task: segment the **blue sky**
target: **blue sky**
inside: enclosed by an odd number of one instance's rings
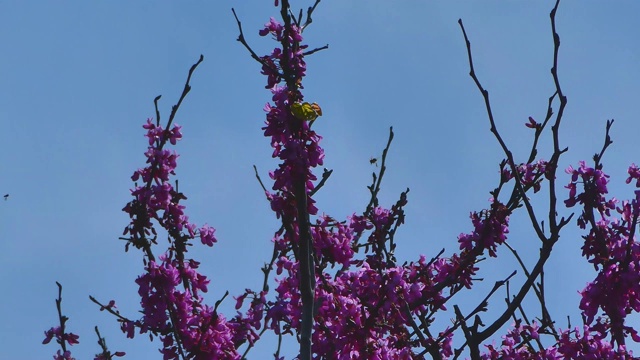
[[[249,42],[259,54],[270,52],[275,44],[256,32],[276,11],[272,1],[90,2],[2,2],[0,3],[0,119],[2,138],[0,191],[11,196],[0,204],[0,279],[5,289],[0,301],[0,359],[47,359],[56,351],[55,346],[40,346],[44,330],[56,324],[56,280],[64,284],[63,305],[70,330],[80,335],[81,344],[72,348],[77,359],[89,359],[98,350],[92,328],[98,324],[111,349],[126,351],[130,359],[154,357],[158,342],[150,344],[145,336],[126,341],[113,319],[88,300],[89,294],[105,301],[115,299],[121,311],[134,317],[139,305],[134,280],[143,270],[139,252],[124,253],[124,243],[117,240],[129,219],[120,209],[129,201],[130,174],[144,163],[143,121],[154,115],[153,98],[162,93],[161,110],[165,119],[180,93],[189,67],[204,53],[205,59],[192,79],[193,88],[175,121],[183,126],[184,140],[178,145],[180,189],[188,196],[187,210],[194,223],[216,226],[219,243],[212,249],[194,248],[191,256],[203,262],[202,271],[212,279],[209,298],[213,303],[228,289],[232,295],[261,283],[260,267],[270,256],[270,239],[278,225],[252,172],[254,163],[263,177],[275,166],[268,140],[262,136],[263,106],[271,98],[257,64],[236,40],[238,33],[230,8],[235,6]],[[470,230],[469,211],[486,208],[490,190],[497,184],[497,163],[504,157],[490,132],[481,96],[469,77],[465,46],[456,20],[462,17],[473,46],[477,74],[490,93],[498,126],[519,161],[523,161],[533,133],[523,125],[529,115],[541,120],[554,87],[550,75],[552,44],[548,15],[553,2],[447,2],[370,0],[366,1],[322,1],[304,37],[313,48],[329,44],[329,49],[307,58],[306,99],[320,103],[325,114],[314,126],[323,137],[327,167],[335,171],[317,198],[320,210],[339,219],[364,208],[372,170],[369,158],[380,154],[392,125],[395,133],[381,199],[389,207],[406,187],[410,187],[407,221],[397,236],[399,259],[416,260],[419,254],[434,256],[443,246],[449,254],[456,249],[456,236]],[[611,194],[623,199],[631,196],[632,188],[624,184],[627,165],[640,162],[637,144],[640,113],[640,47],[636,38],[640,2],[566,2],[559,7],[558,28],[562,41],[559,70],[562,86],[569,100],[561,132],[562,144],[571,150],[561,159],[561,168],[591,157],[602,145],[606,120],[614,117],[613,144],[605,158],[605,171],[612,175]],[[579,325],[578,294],[594,273],[579,257],[580,233],[569,229],[563,235],[547,267],[548,300],[557,321],[566,328],[566,315]],[[453,299],[464,307],[517,265],[503,249],[499,261],[488,262],[481,276],[487,280],[473,295]],[[522,212],[513,216],[510,243],[524,253],[536,254],[539,245]],[[268,358],[276,346],[267,338],[251,358]],[[548,137],[542,143],[541,158],[549,158]],[[233,301],[228,299],[221,309],[232,316]],[[311,1],[292,1],[295,8],[309,6]],[[503,292],[490,303],[502,307]]]

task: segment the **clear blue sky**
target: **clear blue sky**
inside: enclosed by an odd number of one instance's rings
[[[153,97],[162,93],[161,110],[165,118],[180,94],[188,69],[202,53],[206,57],[191,81],[193,87],[176,120],[183,127],[184,139],[178,146],[180,188],[189,197],[187,210],[194,223],[216,226],[219,243],[212,249],[193,249],[192,256],[203,262],[202,271],[212,279],[209,298],[213,303],[228,289],[232,295],[261,283],[260,267],[270,257],[270,239],[278,225],[252,172],[255,163],[264,179],[275,165],[267,139],[262,136],[263,106],[270,98],[258,65],[236,41],[238,33],[230,8],[235,6],[248,40],[261,55],[272,50],[274,43],[256,33],[275,11],[272,1],[200,1],[178,2],[70,1],[58,2],[0,2],[0,120],[2,135],[0,192],[10,194],[8,201],[0,201],[0,280],[5,290],[0,299],[0,359],[48,359],[57,348],[40,345],[45,330],[56,324],[56,280],[64,285],[64,313],[70,317],[69,329],[80,335],[81,344],[72,348],[77,359],[89,359],[98,349],[92,326],[99,325],[111,349],[126,351],[129,359],[154,358],[158,342],[150,344],[144,336],[127,341],[112,318],[88,300],[89,294],[105,301],[115,299],[123,313],[135,317],[139,302],[134,279],[143,271],[139,252],[124,253],[124,243],[117,240],[129,219],[120,210],[129,200],[130,174],[144,163],[145,138],[141,124],[154,114]],[[319,209],[340,219],[364,208],[372,167],[367,160],[381,152],[391,125],[396,132],[381,200],[389,207],[406,187],[411,188],[406,223],[397,235],[400,260],[415,260],[420,253],[432,256],[445,246],[448,255],[457,248],[456,236],[471,229],[468,213],[488,206],[489,191],[497,184],[497,164],[504,157],[490,133],[481,96],[468,76],[466,52],[457,20],[462,17],[472,42],[478,76],[490,92],[498,126],[521,162],[533,133],[523,125],[529,115],[541,120],[554,89],[550,75],[552,44],[548,15],[553,2],[324,1],[318,6],[312,26],[304,33],[311,47],[329,44],[330,48],[307,59],[306,99],[320,103],[325,115],[314,125],[325,140],[326,166],[335,172],[318,197]],[[558,28],[562,41],[559,72],[568,101],[561,142],[571,150],[561,161],[561,168],[590,157],[601,147],[606,119],[615,118],[613,144],[605,158],[605,170],[612,175],[611,193],[623,199],[632,195],[631,187],[624,185],[626,167],[632,162],[640,163],[637,136],[640,132],[640,44],[637,39],[638,2],[565,2],[559,7]],[[566,230],[548,266],[548,300],[557,321],[565,327],[567,314],[579,325],[577,293],[593,275],[592,269],[579,261],[580,233]],[[522,212],[512,217],[510,243],[520,250],[535,255],[539,246]],[[487,263],[485,289],[517,267],[503,248],[500,262]],[[269,358],[276,345],[267,339],[251,358]],[[480,287],[479,292],[453,299],[463,306],[486,292]],[[229,297],[222,309],[232,316],[233,300]],[[502,292],[490,302],[495,307],[504,305]],[[292,1],[295,7],[308,7],[312,1]],[[540,155],[548,160],[548,147]]]

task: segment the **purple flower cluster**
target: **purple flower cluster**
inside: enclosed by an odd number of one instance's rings
[[[209,279],[198,272],[199,262],[185,257],[190,241],[198,236],[204,245],[211,246],[217,241],[214,228],[205,225],[198,229],[196,225],[190,222],[180,201],[187,198],[170,184],[170,176],[175,174],[177,153],[162,148],[168,143],[174,145],[182,136],[179,125],[167,130],[149,120],[145,126],[150,145],[146,153],[148,166],[136,171],[132,177],[133,181],[143,180],[143,184],[135,187],[132,191],[134,198],[123,210],[129,214],[131,221],[124,233],[130,235],[129,242],[135,246],[144,250],[147,257],[145,271],[137,280],[143,315],[141,319],[136,321],[120,319],[123,332],[132,338],[137,327],[141,333],[150,333],[160,337],[163,344],[161,351],[164,359],[236,359],[240,357],[237,347],[248,341],[253,342],[259,337],[255,331],[261,325],[253,319],[239,314],[229,321],[214,308],[205,304],[200,294],[208,291]],[[168,233],[171,247],[157,262],[151,251],[151,243],[155,243],[156,232],[152,219]]]
[[[495,344],[485,345],[487,352],[482,355],[482,360],[600,360],[604,359],[619,360],[634,359],[631,352],[626,350],[625,345],[614,349],[611,342],[605,339],[606,335],[585,325],[582,330],[578,329],[561,331],[557,343],[552,346],[536,351],[530,345],[521,345],[536,342],[540,339],[539,328],[535,321],[530,325],[523,325],[518,322],[513,326],[503,338],[500,347],[496,348]]]
[[[68,332],[63,333],[62,327],[60,326],[50,328],[50,329],[45,332],[45,338],[42,343],[47,344],[51,342],[51,340],[55,338],[57,343],[61,345],[63,344],[67,344],[71,346],[79,343],[79,336],[75,334]],[[64,351],[59,349],[54,356],[54,360],[76,360],[72,356],[69,350]]]
[[[609,176],[602,171],[600,165],[593,168],[587,166],[585,162],[581,162],[578,170],[570,167],[565,171],[573,176],[568,186],[570,196],[565,202],[568,207],[582,204],[582,211],[577,223],[582,229],[589,228],[589,233],[584,238],[582,252],[597,272],[596,278],[581,291],[582,298],[580,304],[580,308],[585,319],[584,339],[595,339],[602,341],[609,336],[611,345],[616,344],[618,350],[623,351],[626,338],[631,337],[635,342],[640,342],[640,337],[634,329],[626,324],[625,320],[629,314],[640,312],[640,245],[635,239],[635,233],[640,212],[640,190],[635,190],[635,198],[621,203],[616,198],[606,199],[607,187]],[[633,163],[629,168],[627,183],[635,182],[636,188],[640,187],[640,173]],[[610,214],[615,210],[620,216],[615,218]],[[582,183],[582,192],[578,193],[578,183]],[[603,316],[595,318],[601,309]]]
[[[135,187],[131,192],[134,199],[125,206],[123,210],[130,215],[131,221],[124,231],[124,235],[130,235],[129,242],[140,249],[147,245],[149,241],[155,243],[156,231],[151,220],[155,220],[175,238],[180,238],[183,242],[194,238],[198,233],[203,244],[210,246],[217,241],[214,235],[215,229],[205,225],[198,231],[195,224],[189,222],[188,216],[184,214],[185,206],[180,204],[180,200],[185,199],[184,195],[174,189],[169,180],[171,175],[175,175],[178,155],[174,152],[163,148],[167,142],[174,145],[182,138],[181,127],[176,125],[170,130],[165,130],[162,126],[152,123],[151,119],[147,119],[147,123],[143,126],[147,131],[149,146],[145,154],[147,158],[147,167],[135,171],[131,178],[135,182],[142,180],[143,184]],[[152,240],[147,238],[153,236]],[[183,234],[184,229],[187,233]]]
[[[584,229],[587,225],[587,223],[595,221],[593,217],[593,210],[597,209],[601,216],[610,216],[610,210],[615,209],[617,200],[613,198],[607,201],[604,195],[608,193],[607,185],[609,176],[604,173],[601,169],[588,167],[585,161],[580,161],[578,169],[574,169],[571,165],[565,172],[571,175],[571,182],[565,187],[569,189],[569,197],[565,202],[566,207],[572,207],[579,203],[583,205],[584,209],[578,220],[579,226]],[[580,181],[584,185],[584,191],[577,195],[577,185]]]
[[[496,252],[497,246],[505,242],[508,229],[508,223],[510,211],[503,205],[494,199],[491,211],[474,212],[470,215],[474,228],[473,232],[469,234],[460,234],[458,241],[460,245],[460,250],[463,250],[463,254],[473,252],[477,249],[488,249],[490,257],[496,257]]]
[[[313,351],[320,358],[330,358],[336,354],[342,354],[344,359],[360,358],[375,359],[413,359],[412,347],[425,346],[438,349],[444,358],[451,355],[452,333],[441,332],[438,336],[420,343],[413,340],[408,327],[412,316],[429,311],[444,309],[445,298],[442,290],[437,289],[439,282],[453,277],[450,272],[457,268],[444,258],[429,264],[423,256],[419,262],[401,266],[390,266],[370,251],[365,260],[354,260],[354,252],[343,244],[352,243],[356,230],[363,226],[361,217],[352,216],[348,227],[338,222],[323,230],[322,237],[313,237],[321,240],[314,243],[318,264],[318,273],[316,294],[317,304],[316,323],[313,336]],[[278,280],[277,297],[270,305],[266,317],[272,330],[277,333],[292,333],[299,328],[301,307],[297,280],[299,273],[298,263],[282,256],[276,263],[277,273],[286,275]],[[334,265],[341,265],[340,270],[333,276],[327,271],[320,271]],[[329,224],[326,216],[316,223],[320,229]],[[374,226],[372,221],[363,227],[373,230]],[[368,241],[374,241],[376,232],[372,231]],[[378,214],[385,212],[378,209],[372,212]],[[340,257],[335,256],[335,252],[340,253]]]
[[[525,189],[532,187],[535,194],[541,189],[542,177],[548,177],[549,163],[545,160],[540,160],[534,163],[521,164],[517,166],[517,168],[522,184]],[[506,182],[513,179],[513,173],[508,169],[506,168],[502,170],[503,180]]]

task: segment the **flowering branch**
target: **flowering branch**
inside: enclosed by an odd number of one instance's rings
[[[56,300],[56,306],[58,314],[59,326],[51,328],[45,332],[45,338],[42,343],[47,345],[54,337],[62,350],[58,350],[54,358],[56,360],[73,360],[71,353],[67,348],[67,344],[71,346],[79,343],[79,336],[75,334],[66,332],[66,323],[69,319],[67,316],[63,315],[61,306],[62,302],[62,286],[59,282],[55,282],[58,287],[58,297]]]
[[[112,360],[114,356],[115,357],[122,357],[126,354],[123,352],[118,352],[112,353],[109,351],[106,343],[106,339],[102,337],[97,326],[96,325],[95,330],[96,334],[98,338],[98,343],[102,350],[102,352],[96,355],[94,359],[95,360]]]
[[[579,169],[567,168],[571,178],[566,206],[583,205],[578,225],[589,230],[582,253],[598,272],[596,279],[583,290],[581,305],[585,324],[582,329],[557,330],[545,303],[544,267],[562,230],[574,216],[557,218],[555,181],[558,161],[567,150],[559,147],[559,128],[567,101],[558,78],[558,55],[560,42],[555,21],[559,0],[550,14],[554,48],[552,75],[556,91],[549,99],[545,120],[539,124],[531,116],[525,125],[535,131],[526,163],[517,163],[498,130],[488,93],[475,74],[470,42],[461,19],[459,23],[466,45],[471,77],[483,97],[492,132],[506,156],[500,163],[498,184],[491,192],[491,205],[486,210],[471,212],[472,231],[458,235],[459,251],[445,258],[443,249],[436,256],[398,264],[395,256],[397,231],[404,222],[409,189],[400,193],[398,200],[387,209],[380,205],[381,182],[387,170],[387,157],[394,134],[392,128],[368,190],[371,197],[362,213],[354,213],[342,222],[326,214],[319,214],[313,197],[326,183],[333,171],[325,168],[320,181],[313,170],[323,164],[324,152],[313,124],[322,114],[321,106],[304,100],[305,57],[329,46],[309,50],[302,37],[320,0],[315,0],[303,22],[303,10],[294,15],[288,0],[274,0],[282,21],[271,18],[259,32],[261,36],[270,35],[278,44],[269,55],[259,56],[248,44],[236,12],[232,9],[239,31],[238,41],[249,51],[251,57],[260,63],[272,101],[265,105],[266,119],[263,129],[280,164],[268,174],[274,184],[267,188],[254,165],[255,175],[281,225],[273,236],[273,253],[262,269],[264,277],[260,290],[247,289],[235,298],[237,314],[229,320],[217,311],[228,292],[212,306],[206,305],[201,294],[208,292],[209,279],[198,272],[199,262],[186,256],[196,237],[206,246],[216,244],[215,229],[207,225],[199,228],[189,220],[181,200],[186,200],[175,179],[178,154],[167,149],[182,138],[181,128],[173,121],[189,90],[191,77],[203,57],[191,67],[181,95],[163,127],[158,106],[160,95],[154,99],[156,120],[148,119],[144,127],[148,141],[145,167],[133,173],[132,199],[123,209],[131,219],[120,239],[142,250],[145,272],[137,278],[143,316],[137,321],[121,315],[112,300],[106,304],[90,299],[115,317],[128,337],[134,338],[135,330],[161,338],[164,359],[244,359],[264,332],[271,331],[279,338],[273,356],[279,360],[284,335],[294,335],[299,347],[298,360],[331,359],[339,357],[369,359],[422,359],[428,354],[434,359],[457,359],[467,351],[472,359],[580,359],[587,354],[600,358],[631,354],[624,348],[627,337],[640,341],[637,331],[624,323],[628,314],[640,311],[640,247],[634,237],[640,211],[640,191],[636,189],[636,198],[617,207],[618,200],[606,198],[608,177],[602,170],[601,160],[611,141],[609,133],[613,120],[607,122],[605,141],[592,169],[581,161]],[[507,246],[527,278],[512,296],[511,283],[516,271],[503,278],[466,314],[454,303],[452,324],[436,331],[437,318],[457,294],[474,286],[481,261],[497,256],[501,244]],[[507,241],[510,215],[523,205],[541,245],[540,256],[531,268]],[[77,336],[64,333],[67,319],[61,312],[61,287],[59,283],[58,310],[60,326],[46,331],[46,343],[55,336],[62,349],[55,359],[71,359],[64,342],[77,344]],[[535,212],[528,196],[537,193],[547,181],[549,186],[548,230]],[[479,315],[488,309],[489,300],[504,287],[506,307],[487,327]],[[539,138],[550,123],[554,146],[549,161],[537,160]],[[541,320],[528,316],[521,303],[532,289],[541,305]],[[481,344],[503,327],[508,319],[515,321],[498,348]],[[167,234],[169,248],[156,258],[151,248],[157,245],[157,229]],[[96,356],[97,360],[121,356],[119,352],[111,354],[96,327],[101,353]],[[628,168],[629,178],[640,189],[640,170],[634,164]],[[555,344],[545,349],[539,335],[553,336]],[[269,282],[275,269],[276,290],[270,295]],[[462,344],[453,348],[454,334],[463,334]],[[620,220],[611,218],[611,209],[621,214]],[[553,105],[558,101],[560,107],[554,119]],[[246,299],[250,300],[247,311],[240,312]],[[584,188],[579,194],[578,183]]]
[[[568,149],[560,150],[558,133],[560,124],[566,103],[566,98],[562,92],[557,74],[558,51],[560,43],[559,36],[556,31],[555,16],[559,4],[558,0],[550,14],[554,45],[553,67],[551,71],[556,89],[556,93],[550,97],[547,117],[541,127],[530,118],[531,127],[536,129],[533,147],[529,157],[529,162],[533,161],[537,153],[536,146],[538,137],[552,114],[551,103],[557,93],[560,100],[560,106],[552,130],[554,141],[554,150],[550,161],[544,164],[544,174],[549,183],[549,211],[550,235],[547,237],[539,225],[533,208],[526,194],[525,181],[521,176],[521,171],[516,167],[513,155],[500,135],[496,125],[492,111],[488,92],[481,84],[474,70],[471,48],[462,20],[458,21],[462,31],[466,44],[471,76],[483,97],[492,132],[502,148],[507,158],[507,163],[515,180],[515,190],[518,194],[512,206],[518,206],[518,200],[523,201],[535,230],[543,244],[540,253],[540,257],[518,292],[514,298],[509,301],[507,309],[490,325],[482,331],[475,329],[465,332],[472,354],[472,359],[480,356],[477,348],[480,343],[494,334],[514,314],[534,284],[535,280],[542,274],[545,264],[559,235],[561,228],[568,224],[571,218],[561,218],[559,224],[556,218],[555,174],[559,157]],[[545,301],[540,295],[539,300]]]

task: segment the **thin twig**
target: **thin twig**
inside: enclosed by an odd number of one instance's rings
[[[368,188],[371,194],[371,199],[364,212],[364,214],[368,214],[374,207],[378,206],[378,194],[380,190],[381,182],[386,170],[386,158],[392,141],[394,137],[393,127],[390,127],[389,132],[389,136],[387,144],[383,151],[380,167],[378,175],[373,174],[373,180],[372,184]]]
[[[237,41],[241,43],[249,52],[252,58],[258,62],[262,65],[268,68],[275,74],[281,75],[277,68],[275,68],[270,64],[265,61],[255,53],[255,51],[250,47],[245,38],[244,35],[241,23],[236,13],[234,8],[232,8],[232,12],[235,18],[240,33],[237,39]]]
[[[331,175],[333,171],[334,170],[328,170],[325,168],[323,172],[322,178],[321,180],[309,194],[310,197],[314,195],[316,192],[322,188]]]
[[[306,27],[310,25],[313,21],[312,19],[312,15],[316,8],[319,4],[322,1],[320,0],[316,0],[313,6],[309,7],[307,11],[307,17],[304,25],[302,25],[301,30],[301,34],[306,28]]]
[[[253,165],[254,171],[255,172],[255,176],[259,183],[266,195],[267,191],[268,192],[266,188],[259,175],[256,165]]]
[[[523,187],[522,180],[511,152],[502,138],[497,129],[493,114],[489,97],[489,93],[481,84],[475,72],[470,42],[463,24],[462,19],[459,19],[458,22],[464,37],[466,45],[470,70],[469,74],[472,79],[483,96],[486,110],[490,123],[490,130],[494,135],[507,157],[508,164],[511,168],[512,173],[516,182],[515,186],[520,193],[530,218],[535,231],[540,238],[546,238],[539,225],[532,207],[524,191]]]
[[[324,50],[329,48],[329,46],[328,44],[321,47],[312,49],[312,50],[307,51],[303,53],[303,56],[307,56],[315,53],[319,51]]]
[[[62,352],[66,352],[66,341],[65,324],[68,318],[62,314],[62,310],[61,306],[62,302],[62,285],[56,281],[56,284],[58,288],[58,297],[55,302],[56,302],[56,306],[58,314],[60,326],[60,340],[58,341],[61,346]]]

